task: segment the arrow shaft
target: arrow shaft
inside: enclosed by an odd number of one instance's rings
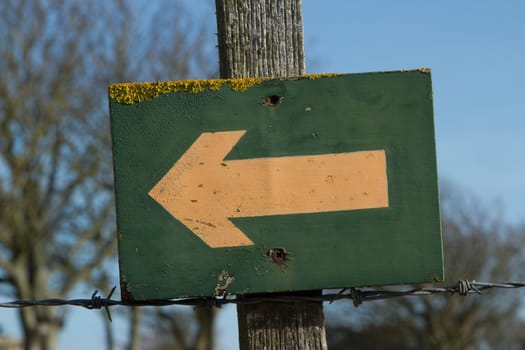
[[[231,217],[245,217],[323,212],[382,207],[388,207],[388,195],[385,151],[379,150],[348,153],[329,154],[314,156],[303,156],[227,161],[210,179],[207,186],[211,186],[215,199],[227,207]]]

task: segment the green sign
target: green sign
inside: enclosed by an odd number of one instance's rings
[[[122,298],[131,300],[323,289],[344,287],[429,282],[443,279],[442,256],[430,71],[422,69],[411,71],[341,75],[310,76],[284,80],[245,79],[119,84],[110,87],[110,99]]]

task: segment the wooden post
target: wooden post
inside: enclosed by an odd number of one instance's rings
[[[282,77],[299,76],[305,74],[305,68],[301,0],[216,0],[216,8],[218,28],[218,40],[221,78],[264,77]],[[274,302],[238,305],[239,340],[241,349],[307,349],[316,350],[327,349],[324,324],[323,307],[321,302],[294,303],[286,304]],[[302,295],[319,295],[322,291],[303,292]],[[255,298],[261,295],[249,295],[245,298]],[[285,295],[285,293],[264,295],[267,296]]]
[[[219,61],[221,78],[264,77],[282,77],[297,76],[305,74],[305,68],[301,0],[216,0],[216,8],[218,28]]]

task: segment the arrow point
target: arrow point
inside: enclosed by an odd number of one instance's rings
[[[238,131],[214,132],[202,133],[157,184],[147,193],[168,212],[212,248],[244,246],[253,245],[252,241],[228,219],[229,213],[222,210],[223,205],[210,196],[201,201],[194,199],[190,189],[202,187],[202,183],[207,183],[215,170],[221,166],[223,160],[247,130],[236,130]]]

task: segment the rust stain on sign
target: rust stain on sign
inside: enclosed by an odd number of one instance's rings
[[[389,207],[386,155],[384,150],[375,150],[344,153],[235,160],[223,160],[246,132],[246,130],[233,131],[202,133],[185,153],[150,191],[149,195],[209,246],[215,248],[253,245],[252,241],[228,219],[232,218],[313,213]]]

